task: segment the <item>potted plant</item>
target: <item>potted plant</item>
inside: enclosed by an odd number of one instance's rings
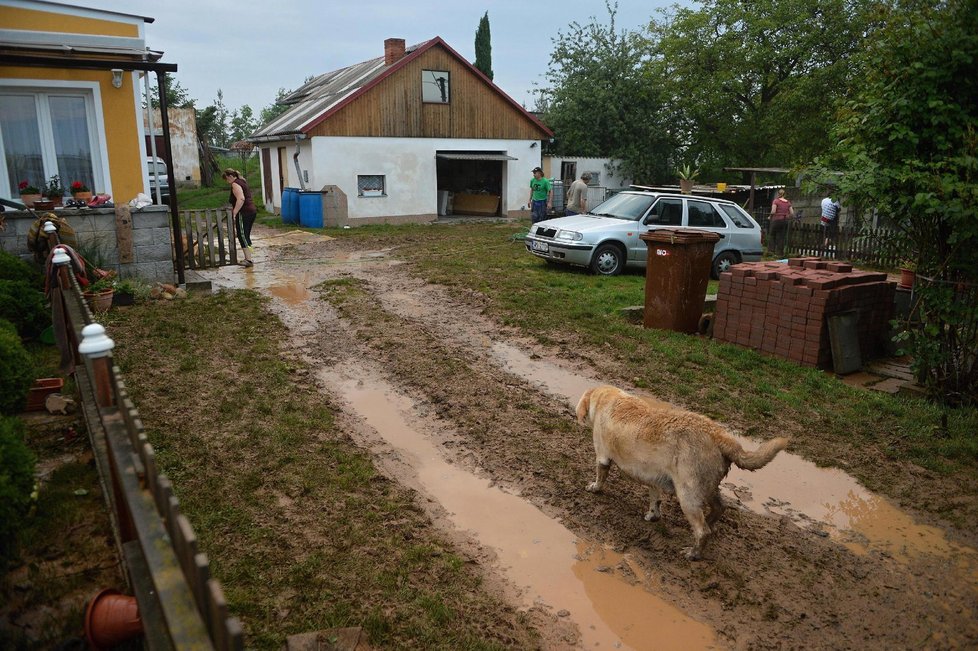
[[[132,305],[135,301],[135,296],[137,292],[137,286],[135,282],[130,279],[122,279],[115,283],[114,288],[114,292],[112,300],[112,305],[117,306],[127,306]]]
[[[42,195],[39,189],[31,184],[26,179],[18,184],[21,202],[25,204],[29,208],[33,208],[34,202],[42,198]]]
[[[105,276],[97,280],[89,286],[88,290],[84,292],[84,296],[90,308],[93,312],[103,312],[108,310],[112,306],[114,291],[114,274],[111,276]]]
[[[677,170],[681,192],[684,194],[691,194],[694,183],[701,170],[692,168],[689,164],[686,164]]]
[[[913,287],[915,280],[915,275],[917,268],[917,263],[913,260],[903,260],[900,265],[900,280],[898,286],[904,289],[910,289]]]
[[[53,175],[48,182],[42,193],[48,200],[53,202],[55,207],[62,205],[65,189],[62,183],[59,175]]]
[[[71,185],[71,193],[73,198],[77,201],[82,200],[87,202],[87,201],[91,200],[93,195],[89,188],[81,181],[75,180]]]

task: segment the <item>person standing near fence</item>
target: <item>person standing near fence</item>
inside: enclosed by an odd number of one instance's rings
[[[543,171],[539,166],[532,169],[533,177],[530,182],[530,198],[529,203],[531,207],[531,222],[534,223],[547,219],[547,213],[552,201],[552,186],[550,180],[543,177]]]
[[[225,181],[230,184],[230,192],[228,201],[231,205],[232,218],[237,238],[242,248],[245,259],[241,266],[248,267],[253,266],[252,255],[253,250],[250,236],[253,225],[257,215],[257,208],[253,201],[252,194],[246,180],[236,169],[226,168],[222,175]]]
[[[568,192],[568,198],[565,210],[565,215],[575,215],[587,212],[587,197],[588,185],[592,177],[589,172],[584,172],[579,179],[574,181],[570,186]]]
[[[788,224],[788,220],[794,217],[795,213],[792,204],[785,196],[785,189],[778,189],[777,197],[772,203],[770,215],[769,234],[771,241],[771,247],[774,251],[776,256],[780,258],[784,257]]]
[[[827,247],[831,244],[835,243],[838,231],[839,221],[841,214],[841,207],[840,203],[832,198],[832,192],[821,201],[821,223],[825,231],[824,246]]]

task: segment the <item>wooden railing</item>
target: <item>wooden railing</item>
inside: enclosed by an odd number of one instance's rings
[[[57,282],[52,283],[51,299],[55,318],[65,325],[64,338],[74,359],[74,375],[100,478],[127,581],[138,603],[148,649],[200,649],[235,650],[243,648],[243,630],[239,620],[231,616],[219,582],[210,576],[208,557],[199,550],[197,538],[188,519],[183,515],[169,479],[158,470],[152,445],[148,441],[138,413],[128,394],[120,372],[112,357],[113,342],[105,336],[105,328],[94,322],[64,250],[53,249],[50,260],[57,271]],[[50,234],[56,245],[56,234]]]
[[[237,244],[232,217],[228,209],[209,209],[206,210],[180,211],[181,227],[184,240],[184,252],[185,268],[200,269],[237,264]]]
[[[819,223],[802,223],[792,219],[787,227],[785,252],[785,256],[816,256],[828,259],[844,260],[849,262],[887,269],[897,269],[903,260],[913,258],[912,252],[902,247],[898,242],[896,232],[887,229],[866,227],[840,227],[834,239],[826,243],[824,227]],[[768,228],[768,215],[756,210],[754,217],[766,232]]]

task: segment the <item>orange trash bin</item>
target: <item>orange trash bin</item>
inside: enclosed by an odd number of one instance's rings
[[[719,234],[709,231],[679,228],[664,228],[650,231],[639,236],[647,244],[647,256],[643,327],[672,330],[687,333],[697,332],[705,301],[706,290],[711,269],[715,244],[720,238]]]

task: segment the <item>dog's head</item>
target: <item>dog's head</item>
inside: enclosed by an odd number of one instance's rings
[[[578,403],[576,409],[577,419],[580,425],[587,425],[589,420],[590,402],[591,396],[595,389],[591,388],[584,392]]]

